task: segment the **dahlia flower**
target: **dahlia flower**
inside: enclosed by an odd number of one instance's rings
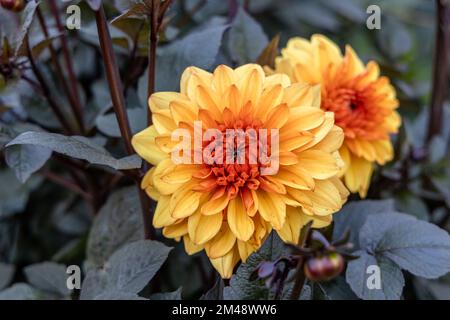
[[[157,92],[150,97],[149,102],[154,124],[134,136],[132,142],[136,152],[153,166],[142,180],[142,188],[158,203],[153,218],[153,227],[162,228],[165,237],[183,241],[187,252],[191,254],[204,250],[214,266],[223,278],[230,278],[237,263],[246,260],[248,256],[259,248],[271,231],[275,230],[284,241],[296,243],[302,226],[312,220],[314,227],[323,227],[331,223],[333,213],[340,209],[348,196],[348,191],[337,176],[343,165],[338,152],[344,139],[343,130],[334,125],[334,114],[320,109],[320,87],[300,84],[291,85],[289,78],[284,75],[266,76],[259,65],[249,64],[233,69],[220,64],[212,74],[195,67],[186,68],[181,78],[180,92]],[[222,134],[228,137],[229,132],[245,133],[240,139],[237,134],[230,139],[221,139]],[[256,148],[252,148],[251,142],[256,142]]]
[[[344,57],[337,45],[322,35],[313,35],[310,41],[300,38],[294,38],[289,41],[286,48],[282,49],[281,56],[277,57],[275,71],[289,76],[293,83],[316,85],[321,84],[321,108],[326,111],[334,112],[336,125],[343,129],[345,136],[344,144],[339,151],[341,156],[345,163],[345,167],[341,173],[346,185],[351,192],[359,192],[361,197],[366,197],[375,163],[382,165],[393,159],[393,149],[389,135],[397,132],[401,122],[399,114],[395,111],[399,104],[397,99],[395,91],[388,78],[380,75],[379,66],[371,60],[365,67],[351,47],[347,45]]]

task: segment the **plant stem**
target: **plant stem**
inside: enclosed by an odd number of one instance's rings
[[[56,50],[53,43],[49,43],[49,49],[50,53],[52,62],[55,69],[56,76],[57,76],[60,83],[64,92],[67,97],[73,111],[74,110],[75,102],[68,86],[65,78],[63,73],[61,65],[58,59]],[[50,37],[46,23],[41,11],[39,7],[37,7],[36,11],[39,23],[43,33],[46,39],[50,39]],[[76,117],[76,113],[74,112],[74,113]]]
[[[81,196],[85,199],[92,202],[92,198],[90,194],[80,188],[77,184],[70,180],[46,170],[41,170],[40,173],[43,177],[50,181],[63,187]]]
[[[296,269],[296,276],[293,289],[290,296],[290,300],[298,300],[302,291],[306,278],[303,270],[305,262],[305,258],[302,256],[300,256]],[[300,240],[298,245],[300,248],[304,248],[307,241],[309,237],[311,225],[307,224],[302,231],[302,234],[304,231],[304,236],[302,236]]]
[[[97,26],[105,67],[107,77],[114,109],[120,129],[122,137],[125,143],[127,153],[131,155],[135,153],[131,144],[131,139],[132,135],[125,106],[125,100],[123,90],[123,88],[113,50],[112,42],[107,23],[103,7],[101,5],[99,10],[95,12]],[[136,179],[141,205],[144,224],[145,235],[146,239],[150,239],[152,236],[153,230],[151,222],[150,199],[140,187],[139,179]]]
[[[436,135],[440,134],[442,127],[443,105],[447,96],[448,84],[449,51],[450,41],[450,4],[445,0],[436,0],[437,10],[437,26],[435,50],[433,86],[430,114],[429,118],[427,139],[429,141]]]
[[[113,105],[114,109],[127,152],[130,155],[135,153],[132,147],[131,142],[132,135],[126,110],[122,84],[119,74],[117,63],[114,55],[111,37],[109,31],[103,7],[102,5],[99,10],[95,12],[96,22],[105,68]]]
[[[151,12],[150,31],[149,41],[148,62],[148,92],[147,96],[148,98],[154,93],[155,89],[156,62],[156,53],[158,42],[158,34],[164,18],[165,13],[168,9],[173,0],[167,0],[163,1],[159,0],[152,0]],[[152,122],[150,110],[148,108],[148,125],[151,125]]]
[[[60,109],[58,104],[54,101],[51,95],[51,92],[44,78],[36,64],[32,55],[31,49],[30,49],[28,40],[27,38],[26,48],[31,67],[39,83],[42,93],[48,102],[51,108],[58,120],[62,126],[64,131],[68,134],[74,134],[69,123],[66,119],[63,113]]]
[[[155,89],[156,62],[156,53],[158,38],[158,23],[160,4],[160,0],[153,0],[152,3],[151,15],[150,28],[149,45],[148,58],[148,90],[147,99],[154,93]],[[147,122],[149,126],[152,123],[151,112],[148,108]]]
[[[62,33],[61,38],[61,44],[63,55],[67,70],[69,81],[71,88],[71,94],[69,97],[74,114],[80,127],[81,132],[85,132],[83,116],[83,111],[81,105],[80,98],[77,86],[77,81],[73,67],[73,64],[69,50],[66,37],[64,33],[65,30],[63,26],[59,15],[58,8],[56,4],[55,0],[50,0],[49,2],[51,11],[55,19],[58,30]]]
[[[154,234],[154,230],[152,226],[151,204],[150,198],[149,197],[144,190],[141,189],[139,181],[138,180],[137,184],[141,205],[143,216],[144,231],[145,239],[153,239],[155,235]]]

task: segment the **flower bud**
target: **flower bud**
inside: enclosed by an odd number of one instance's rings
[[[9,10],[16,12],[19,12],[23,10],[25,6],[25,0],[0,0],[0,4],[4,9]]]
[[[330,280],[336,277],[343,271],[345,262],[343,258],[340,254],[335,252],[322,256],[309,258],[305,263],[304,268],[304,272],[307,278],[313,281],[325,281]]]

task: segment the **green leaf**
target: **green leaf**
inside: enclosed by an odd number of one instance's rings
[[[431,279],[437,278],[450,272],[450,237],[448,233],[435,225],[420,220],[412,219],[406,215],[401,215],[404,217],[403,222],[396,224],[383,233],[383,235],[375,249],[375,254],[385,256],[394,262],[400,267],[415,275],[426,278]],[[374,224],[375,219],[371,219],[367,224],[371,223]]]
[[[223,281],[219,276],[213,287],[206,292],[200,299],[201,300],[223,300],[224,281],[223,283]]]
[[[28,200],[29,194],[34,189],[39,185],[42,180],[40,177],[33,177],[24,184],[20,183],[17,179],[14,173],[10,170],[0,170],[0,218],[4,218],[10,216],[14,214],[22,211],[25,207]]]
[[[346,274],[346,280],[352,289],[359,298],[367,300],[396,300],[400,299],[404,284],[404,279],[401,270],[398,266],[388,259],[383,257],[376,257],[361,250],[354,253],[359,256],[359,258],[348,263]],[[380,271],[379,274],[381,278],[381,288],[379,289],[368,286],[369,277],[374,276],[373,274],[367,272],[369,266],[378,266]]]
[[[366,220],[364,224],[359,231],[359,243],[361,247],[367,249],[370,253],[374,253],[376,249],[375,249],[387,231],[396,226],[400,224],[408,223],[417,221],[413,216],[409,215],[392,212],[382,213],[375,215],[369,215]]]
[[[69,296],[71,291],[67,287],[67,282],[66,266],[52,262],[45,262],[41,263],[35,264],[25,267],[24,272],[30,284],[39,289],[44,291],[65,297]]]
[[[96,118],[96,125],[99,130],[104,134],[111,137],[121,137],[121,132],[117,120],[116,116],[113,112],[108,114],[101,115]],[[128,109],[127,112],[128,117],[132,132],[132,133],[136,133],[146,128],[147,124],[147,112],[145,108],[134,108],[132,109]]]
[[[132,293],[119,291],[108,291],[103,293],[102,293],[95,297],[95,300],[148,300],[144,298]]]
[[[80,300],[92,300],[99,296],[103,293],[107,291],[108,287],[108,275],[105,269],[91,269],[86,275],[83,281],[80,296]]]
[[[0,262],[0,290],[4,289],[7,285],[11,282],[15,272],[15,266],[13,265],[8,264]]]
[[[47,161],[51,156],[52,152],[50,149],[43,147],[31,145],[15,145],[5,149],[5,160],[8,166],[13,169],[17,177],[22,183],[26,182],[31,175],[32,174],[44,166]]]
[[[150,296],[150,300],[182,300],[181,294],[182,292],[182,288],[180,287],[175,291],[171,292],[159,293],[153,294]]]
[[[407,53],[411,50],[413,45],[413,41],[411,35],[409,31],[403,23],[391,18],[388,18],[382,21],[382,28],[376,32],[377,40],[381,48],[385,54],[392,58],[398,58]]]
[[[138,294],[149,282],[160,268],[167,258],[169,253],[172,249],[159,242],[150,240],[140,240],[128,244],[116,251],[105,263],[100,269],[91,269],[83,282],[80,299],[94,299],[108,292],[116,292],[134,294]]]
[[[100,7],[102,4],[102,0],[85,0],[89,6],[90,6],[92,10],[97,11],[98,11]]]
[[[29,285],[25,283],[17,283],[12,286],[2,291],[0,291],[0,300],[35,300],[39,299],[40,295],[38,291]]]
[[[138,193],[136,187],[129,187],[118,190],[112,194],[96,216],[91,229],[88,241],[87,250],[87,260],[97,266],[101,266],[110,256],[115,251],[126,244],[134,241],[144,239],[144,232],[143,223]]]
[[[401,269],[406,270],[415,275],[426,278],[437,278],[450,272],[450,237],[447,232],[434,225],[405,214],[393,212],[389,213],[381,213],[368,216],[365,223],[359,233],[361,250],[354,253],[361,257],[348,263],[346,278],[353,290],[362,299],[399,299],[404,285]],[[366,272],[369,265],[377,265],[380,269],[382,281],[381,289],[368,289],[367,280],[370,275]]]
[[[345,234],[348,229],[350,232],[350,237],[349,241],[358,247],[359,239],[358,241],[359,231],[364,224],[367,218],[370,214],[374,214],[386,212],[395,212],[395,202],[392,200],[366,200],[362,201],[355,201],[347,203],[338,213],[333,216],[334,222],[333,239],[336,240],[341,239]]]
[[[325,6],[330,8],[337,13],[357,23],[363,23],[366,21],[367,15],[365,12],[364,8],[361,4],[356,2],[352,0],[328,1],[321,0],[320,2]]]
[[[448,206],[450,206],[450,170],[447,170],[447,175],[435,175],[431,177],[431,181],[435,188],[442,194],[443,198],[447,205]]]
[[[47,128],[54,129],[60,129],[61,125],[49,106],[47,101],[40,95],[23,93],[24,94],[20,94],[20,103],[25,110],[29,118],[34,122]],[[64,114],[67,114],[66,109],[64,104],[61,104]],[[26,88],[31,92],[29,87]],[[28,130],[31,131],[37,131],[35,130]]]
[[[401,190],[395,197],[395,201],[398,211],[413,215],[417,218],[425,221],[429,221],[429,213],[426,204],[422,199],[411,192],[407,190]]]
[[[177,91],[179,88],[179,82],[183,71],[190,66],[196,66],[203,69],[208,69],[212,67],[218,54],[223,34],[228,27],[224,25],[217,25],[198,31],[193,31],[183,38],[174,42],[158,51],[156,74],[156,87],[157,91]],[[139,86],[138,91],[140,100],[143,106],[147,106],[147,74],[144,74],[139,81]]]
[[[18,56],[22,55],[26,55],[26,42],[27,36],[31,26],[37,8],[40,3],[39,1],[35,2],[36,1],[29,1],[24,9],[22,16],[23,20],[20,31],[18,34],[14,44],[15,50],[15,55]]]
[[[267,239],[259,250],[251,255],[246,262],[241,264],[230,280],[230,285],[225,288],[223,294],[225,300],[244,300],[267,299],[273,298],[274,294],[265,285],[263,280],[250,281],[250,276],[262,261],[273,261],[275,260],[287,252],[286,246],[284,244],[276,234],[272,233]],[[290,288],[287,285],[284,292],[288,292]]]
[[[116,159],[108,152],[103,148],[91,142],[86,138],[77,136],[65,136],[60,134],[41,132],[25,132],[17,137],[6,146],[29,144],[46,147],[56,152],[75,158],[85,160],[92,164],[103,165],[111,167],[117,170],[126,170],[140,168],[141,164],[141,159],[135,155],[126,157],[121,159]]]
[[[252,62],[256,62],[257,59],[269,42],[268,38],[259,24],[249,15],[246,12],[243,8],[239,8],[238,12],[232,23],[232,25],[228,33],[226,43],[231,59],[238,64],[242,64]]]
[[[129,244],[121,248],[112,255],[108,261],[110,268],[109,272],[110,278],[110,285],[114,285],[114,287],[127,292],[137,293],[141,291],[153,277],[160,268],[167,258],[171,249],[160,242],[148,240],[141,240]]]
[[[354,300],[358,298],[354,293],[345,280],[345,277],[340,276],[330,281],[321,283],[321,282],[314,283],[314,295],[315,299],[326,300]]]

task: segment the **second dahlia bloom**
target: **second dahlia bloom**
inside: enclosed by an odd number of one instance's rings
[[[350,46],[346,46],[345,55],[342,55],[340,49],[327,38],[321,35],[313,35],[310,41],[300,38],[292,38],[282,52],[282,56],[276,59],[276,72],[288,75],[293,83],[301,83],[313,85],[320,84],[322,98],[321,109],[334,112],[336,125],[343,129],[345,136],[345,140],[340,152],[341,156],[347,166],[343,171],[345,183],[351,192],[359,192],[361,197],[365,197],[368,189],[375,162],[382,165],[393,158],[393,150],[389,135],[397,132],[401,122],[400,116],[395,110],[398,106],[395,90],[387,77],[380,76],[379,66],[371,60],[366,66],[361,61]]]
[[[297,84],[291,85],[289,78],[283,75],[266,76],[260,66],[251,64],[234,69],[221,65],[212,73],[193,67],[187,68],[181,77],[180,92],[161,92],[153,94],[148,101],[152,112],[153,125],[134,136],[132,142],[137,153],[154,166],[146,175],[142,182],[142,186],[150,197],[158,201],[152,224],[157,228],[163,228],[163,233],[166,237],[183,241],[187,252],[191,254],[204,250],[223,278],[231,277],[235,265],[260,247],[273,228],[284,241],[297,242],[301,227],[312,219],[314,227],[328,226],[332,219],[332,214],[340,209],[349,194],[337,176],[342,164],[337,151],[341,146],[344,136],[341,129],[335,126],[333,113],[320,110],[320,91],[318,87]],[[276,156],[279,162],[275,171],[267,173],[268,163],[257,158],[257,163],[251,161],[254,151],[261,151],[266,145],[268,157]],[[230,129],[245,132],[245,139],[240,141],[244,146],[240,149],[232,147],[239,144],[238,139],[232,139],[232,146],[218,138],[222,132],[225,136]],[[199,140],[184,144],[184,149],[180,149],[179,128],[190,137],[202,134]],[[245,144],[249,141],[251,129],[256,132],[257,148],[253,150]],[[204,152],[211,145],[224,149],[214,149],[214,162],[209,161]],[[242,161],[229,163],[228,155],[239,157]],[[181,154],[185,162],[174,161],[174,153]],[[261,129],[267,129],[270,133],[265,136]],[[218,135],[207,135],[212,130]]]

